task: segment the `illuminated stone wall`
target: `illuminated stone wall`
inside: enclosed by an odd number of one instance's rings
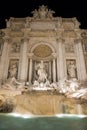
[[[81,29],[80,28],[80,24],[76,18],[75,17],[71,18],[54,17],[53,15],[55,12],[47,8],[48,7],[43,5],[36,9],[32,12],[33,16],[31,17],[19,18],[15,18],[11,17],[10,19],[6,21],[6,28],[0,30],[0,79],[1,83],[5,82],[9,77],[13,75],[19,80],[28,81],[31,83],[38,77],[36,67],[42,60],[45,67],[45,69],[47,73],[47,78],[52,82],[57,82],[62,79],[66,77],[68,79],[72,78],[76,78],[81,81],[86,81],[87,79],[87,51],[86,40],[84,43],[84,39],[86,39],[87,30]],[[73,75],[68,72],[74,73],[75,72]],[[71,71],[70,69],[70,65],[72,69]],[[71,65],[72,63],[73,61],[73,65]]]

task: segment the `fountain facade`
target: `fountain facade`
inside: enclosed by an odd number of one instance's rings
[[[24,18],[14,18],[12,17],[8,20],[6,20],[6,28],[0,30],[0,78],[1,94],[7,95],[6,91],[9,91],[14,97],[19,94],[24,94],[23,97],[24,99],[25,93],[31,95],[27,95],[29,99],[30,104],[24,103],[31,109],[30,103],[34,105],[35,110],[28,110],[34,114],[42,114],[47,113],[45,114],[68,113],[80,113],[81,109],[80,105],[77,103],[79,99],[83,100],[87,100],[87,43],[87,30],[83,29],[80,29],[80,23],[75,17],[71,18],[54,17],[53,15],[55,12],[47,8],[48,7],[43,5],[36,9],[32,12],[33,16]],[[69,100],[63,101],[65,97],[71,99],[71,103],[68,103]],[[35,108],[40,108],[41,105],[45,109],[38,110]],[[73,101],[75,105],[75,109],[71,106]],[[19,96],[18,98],[22,101],[22,97]],[[13,94],[13,91],[17,91],[17,93]],[[77,108],[79,112],[76,112]],[[61,94],[61,99],[59,98]],[[46,108],[43,106],[48,106]],[[36,110],[39,111],[40,112],[36,112]],[[82,113],[87,113],[86,111]],[[79,110],[78,106],[80,107]]]

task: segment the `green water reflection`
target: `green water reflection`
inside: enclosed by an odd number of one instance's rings
[[[87,130],[87,117],[82,118],[76,117],[70,117],[72,116],[68,117],[67,116],[61,117],[54,116],[52,117],[37,117],[33,118],[35,117],[30,118],[16,117],[10,116],[5,114],[1,114],[0,117],[0,130]]]

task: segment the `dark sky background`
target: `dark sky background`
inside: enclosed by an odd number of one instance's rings
[[[6,24],[5,26],[5,19],[9,19],[11,17],[15,17],[20,18],[30,16],[32,16],[31,12],[35,9],[39,9],[37,8],[43,4],[47,6],[49,7],[47,8],[54,10],[55,12],[54,16],[57,16],[67,18],[77,17],[78,20],[81,24],[80,28],[85,29],[87,29],[87,5],[85,1],[86,0],[26,0],[28,1],[24,0],[9,0],[11,1],[7,0],[0,0],[0,29],[5,28]]]

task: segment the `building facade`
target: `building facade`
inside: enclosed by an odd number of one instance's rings
[[[71,18],[54,17],[53,15],[55,12],[50,9],[46,8],[48,7],[43,5],[36,9],[32,12],[33,17],[17,18],[12,17],[8,20],[6,20],[6,28],[0,30],[0,82],[3,83],[9,78],[13,76],[18,80],[27,82],[32,83],[36,80],[37,80],[39,75],[39,71],[38,68],[42,65],[46,73],[46,78],[51,82],[57,82],[62,79],[67,78],[67,79],[76,78],[80,81],[87,81],[87,30],[83,29],[80,28],[80,23],[75,17]]]

